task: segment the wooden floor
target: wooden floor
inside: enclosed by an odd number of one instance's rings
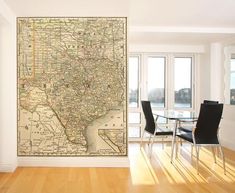
[[[170,163],[170,145],[166,145],[163,151],[161,144],[155,144],[152,150],[151,156],[148,146],[144,145],[141,149],[138,143],[131,143],[129,147],[130,168],[19,168],[13,173],[0,173],[0,193],[151,193],[155,192],[164,193],[214,193],[231,193],[235,192],[235,152],[225,149],[227,171],[227,175],[223,174],[222,163],[220,157],[215,165],[211,152],[206,149],[200,150],[200,159],[199,176],[195,169],[195,157],[191,157],[191,147],[187,145],[183,145],[180,149],[178,158],[174,160],[173,164]]]

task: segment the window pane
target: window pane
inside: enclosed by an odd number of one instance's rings
[[[231,61],[231,71],[235,71],[235,58],[232,58]]]
[[[157,116],[154,114],[164,115],[164,111],[155,111],[153,110],[154,119],[156,120],[156,117],[157,119],[157,123],[160,124],[164,124],[162,123],[166,124],[167,123],[167,119],[160,116],[159,115],[158,119]]]
[[[163,57],[149,57],[148,60],[148,99],[151,103],[151,106],[154,107],[165,107],[165,58]]]
[[[128,123],[138,123],[136,124],[140,123],[140,113],[129,113],[128,119]]]
[[[129,60],[129,107],[138,107],[139,89],[139,57],[130,57]]]
[[[235,105],[235,58],[231,58],[231,62],[230,69],[231,72],[230,77],[230,104]]]
[[[128,137],[140,137],[140,127],[129,127],[128,133]]]
[[[191,78],[192,59],[191,57],[189,58],[175,58],[174,67],[174,75],[175,101],[175,107],[188,108],[190,108],[192,105],[192,97]]]

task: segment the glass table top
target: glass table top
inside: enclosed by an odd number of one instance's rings
[[[189,111],[185,111],[171,110],[168,110],[164,111],[153,111],[153,115],[155,115],[161,117],[168,118],[166,119],[179,120],[177,119],[183,120],[185,119],[186,120],[190,119],[191,120],[197,119],[197,114],[195,112]]]

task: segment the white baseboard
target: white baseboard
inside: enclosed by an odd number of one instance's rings
[[[130,166],[128,157],[18,157],[18,166],[31,167],[128,167]]]
[[[221,145],[225,147],[234,151],[235,151],[235,146],[234,142],[232,142],[225,140],[220,139]]]
[[[0,163],[0,172],[14,172],[17,167],[16,164],[6,164]]]

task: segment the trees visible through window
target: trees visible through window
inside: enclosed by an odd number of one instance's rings
[[[193,111],[194,103],[194,99],[193,95],[194,91],[192,86],[194,81],[193,78],[194,70],[193,65],[193,55],[157,54],[144,54],[136,54],[129,57],[128,79],[129,87],[129,100],[128,104],[129,109],[128,120],[129,129],[128,136],[131,138],[138,138],[142,135],[141,132],[144,126],[144,118],[140,104],[140,100],[150,100],[153,112],[156,111],[162,111],[170,109],[185,110]],[[233,90],[235,89],[235,60],[234,63],[233,85],[234,85]],[[169,124],[164,121],[158,120],[163,124]],[[233,91],[233,98],[235,103],[235,92]]]

